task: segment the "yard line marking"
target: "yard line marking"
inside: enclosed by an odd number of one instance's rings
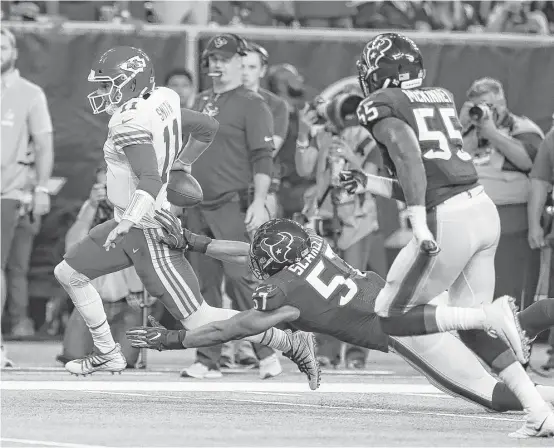
[[[110,448],[106,446],[95,445],[81,444],[58,442],[46,441],[12,438],[5,438],[3,436],[0,440],[4,442],[9,442],[36,446],[39,445],[67,448]]]
[[[471,419],[516,422],[523,422],[524,418],[513,418],[499,417],[487,415],[450,413],[401,410],[376,408],[345,406],[323,405],[307,403],[289,402],[231,398],[221,397],[201,397],[161,395],[157,394],[155,395],[134,393],[97,391],[86,391],[92,393],[112,395],[117,395],[140,396],[148,398],[161,398],[196,401],[213,401],[220,402],[225,401],[241,403],[245,403],[269,405],[314,408],[322,410],[337,410],[344,411],[349,410],[359,412],[361,411],[379,413],[404,414],[460,418]]]
[[[267,392],[293,393],[304,392],[313,394],[322,393],[354,393],[385,394],[423,393],[439,394],[443,393],[430,384],[407,384],[385,383],[380,384],[360,383],[323,383],[317,391],[310,391],[307,383],[263,382],[230,382],[188,381],[160,382],[152,381],[148,382],[126,381],[98,381],[78,378],[65,381],[1,381],[0,386],[1,390],[49,390],[72,391],[90,391],[94,390],[113,391],[139,391],[174,392]]]

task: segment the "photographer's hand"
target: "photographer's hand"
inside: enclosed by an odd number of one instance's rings
[[[317,112],[310,108],[307,103],[302,110],[301,108],[298,112],[299,123],[298,134],[298,140],[308,140],[312,126],[316,123],[318,119]]]
[[[476,126],[479,137],[485,138],[490,140],[492,138],[496,135],[498,131],[493,116],[492,111],[487,106],[482,104],[481,107],[484,111],[483,117],[478,121],[471,120],[475,127]]]

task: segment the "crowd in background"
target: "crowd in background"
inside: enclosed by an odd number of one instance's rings
[[[542,1],[515,2],[511,1],[283,1],[169,1],[156,0],[146,1],[2,1],[2,20],[40,21],[63,20],[117,22],[121,23],[138,22],[169,24],[185,24],[223,26],[238,26],[323,27],[365,29],[396,29],[426,31],[499,32],[546,34],[554,32],[554,2]]]
[[[390,261],[385,252],[387,248],[399,249],[410,238],[407,223],[400,212],[401,229],[386,241],[381,231],[380,216],[383,201],[369,194],[349,195],[339,189],[336,177],[339,169],[360,169],[376,173],[381,169],[380,155],[370,134],[357,124],[355,111],[361,94],[356,85],[347,86],[327,101],[306,101],[304,80],[296,68],[288,64],[271,65],[264,48],[253,46],[249,53],[255,57],[244,59],[242,83],[247,89],[259,91],[260,80],[265,77],[269,93],[275,97],[273,114],[275,151],[271,186],[265,206],[271,216],[282,216],[300,221],[325,236],[350,264],[361,270],[370,269],[385,277]],[[513,32],[546,34],[553,29],[554,9],[552,2],[336,2],[77,2],[2,2],[3,19],[47,21],[62,17],[72,20],[134,21],[249,26],[327,27],[346,28]],[[505,294],[515,296],[524,306],[531,304],[537,286],[539,266],[539,252],[535,250],[544,244],[546,234],[541,239],[536,225],[540,218],[528,216],[527,205],[529,192],[533,193],[530,173],[545,134],[534,122],[509,110],[501,83],[490,78],[474,81],[460,110],[465,148],[474,156],[482,184],[499,208],[502,225],[502,234],[496,261],[497,277],[495,297]],[[128,306],[143,290],[128,279],[125,287],[99,285],[113,321],[121,321],[117,331],[140,319],[138,307]],[[159,82],[179,93],[182,106],[211,113],[218,98],[197,93],[198,87],[194,74],[178,67]],[[82,356],[90,349],[91,339],[75,311],[69,322],[61,323],[57,316],[47,316],[45,331],[55,334],[67,326],[60,362]],[[100,167],[99,177],[66,238],[67,246],[76,238],[74,232],[86,232],[93,223],[110,215],[105,206],[105,188]],[[8,291],[8,330],[13,338],[32,337],[36,330],[29,315],[27,289]],[[265,355],[246,350],[236,357],[232,352],[217,350],[205,356],[213,358],[203,371],[194,371],[189,375],[214,376],[224,364],[259,364]],[[249,286],[240,273],[235,276],[226,271],[213,282],[213,268],[208,282],[214,289],[213,294],[221,296],[223,290],[233,297],[233,279],[243,290],[239,295],[248,297]],[[24,227],[31,215],[23,208],[17,219],[22,240],[29,243],[38,230]],[[18,264],[6,252],[1,270],[24,277],[29,268],[27,261],[20,270],[9,268]],[[46,133],[51,140],[51,128],[28,129],[30,138]],[[480,118],[473,116],[469,108],[480,103],[484,112]],[[242,212],[246,213],[252,204],[250,188],[244,207],[240,198]],[[334,349],[327,355],[331,362],[344,362]],[[3,250],[5,196],[3,178],[2,204]],[[269,370],[278,371],[273,352],[266,354],[273,363]],[[3,34],[3,92],[9,80],[4,73],[4,38]],[[126,355],[132,365],[137,362],[138,352]],[[46,187],[40,185],[31,191],[40,197]],[[3,176],[5,155],[3,97]],[[513,275],[513,263],[521,265],[519,275]],[[543,203],[533,209],[536,215],[546,203],[546,195]],[[539,177],[549,186],[548,173]],[[36,213],[35,217],[48,213],[46,209]],[[18,148],[23,157],[29,157],[25,150]],[[554,369],[553,353],[548,367]],[[541,169],[548,157],[542,156]],[[188,226],[193,224],[189,213]]]

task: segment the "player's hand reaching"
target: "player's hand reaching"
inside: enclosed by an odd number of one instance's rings
[[[434,236],[427,225],[426,210],[424,206],[408,206],[407,210],[414,238],[415,238],[419,246],[420,250],[429,256],[436,256],[440,251],[439,245],[436,241]]]
[[[207,248],[211,241],[211,238],[203,235],[198,235],[185,228],[182,228],[180,220],[168,210],[155,211],[155,220],[162,226],[163,236],[159,237],[158,242],[167,245],[170,249],[181,250],[187,250],[204,253],[206,252]]]
[[[350,194],[357,194],[365,192],[368,178],[367,174],[362,171],[356,170],[344,170],[339,173],[340,186],[346,190]]]
[[[147,316],[152,326],[151,327],[143,326],[131,327],[126,331],[126,335],[132,346],[136,348],[144,348],[155,349],[159,351],[168,350],[183,349],[183,341],[186,334],[186,330],[169,330],[164,327],[152,316]]]
[[[114,248],[117,244],[121,242],[124,237],[129,231],[133,227],[133,222],[129,221],[130,220],[123,219],[108,235],[105,242],[103,246],[108,252],[110,248]]]
[[[269,219],[269,213],[268,213],[264,202],[260,200],[254,200],[251,205],[247,209],[244,221],[245,223],[247,232],[253,232],[257,230],[261,225]]]
[[[159,237],[158,242],[159,242],[168,246],[172,249],[186,249],[188,244],[183,234],[183,230],[179,218],[167,210],[155,211],[155,220],[162,226],[163,236]]]

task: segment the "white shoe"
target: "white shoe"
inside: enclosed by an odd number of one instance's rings
[[[127,364],[126,360],[121,351],[120,344],[116,344],[115,348],[105,354],[100,353],[98,349],[94,347],[93,352],[84,358],[76,359],[65,364],[65,368],[71,373],[77,375],[87,375],[99,371],[106,371],[114,373],[120,373],[126,368]]]
[[[0,351],[0,367],[3,368],[14,367],[14,365],[12,361],[7,357],[7,351],[3,348],[5,347],[1,346]]]
[[[279,359],[275,353],[268,357],[259,361],[259,375],[260,379],[265,379],[277,376],[282,373],[282,368]]]
[[[529,414],[525,423],[521,428],[514,432],[509,434],[509,437],[514,438],[523,439],[537,437],[554,437],[554,413],[549,410],[533,415]]]
[[[529,341],[521,327],[517,315],[517,310],[513,298],[509,296],[502,296],[494,301],[493,303],[484,307],[487,327],[485,330],[489,335],[502,339],[508,346],[512,348],[518,360],[524,365],[528,360],[530,355],[530,348]]]
[[[190,377],[200,379],[215,379],[222,378],[223,375],[219,369],[210,369],[200,362],[196,362],[187,368],[183,369],[180,373],[180,377]]]

